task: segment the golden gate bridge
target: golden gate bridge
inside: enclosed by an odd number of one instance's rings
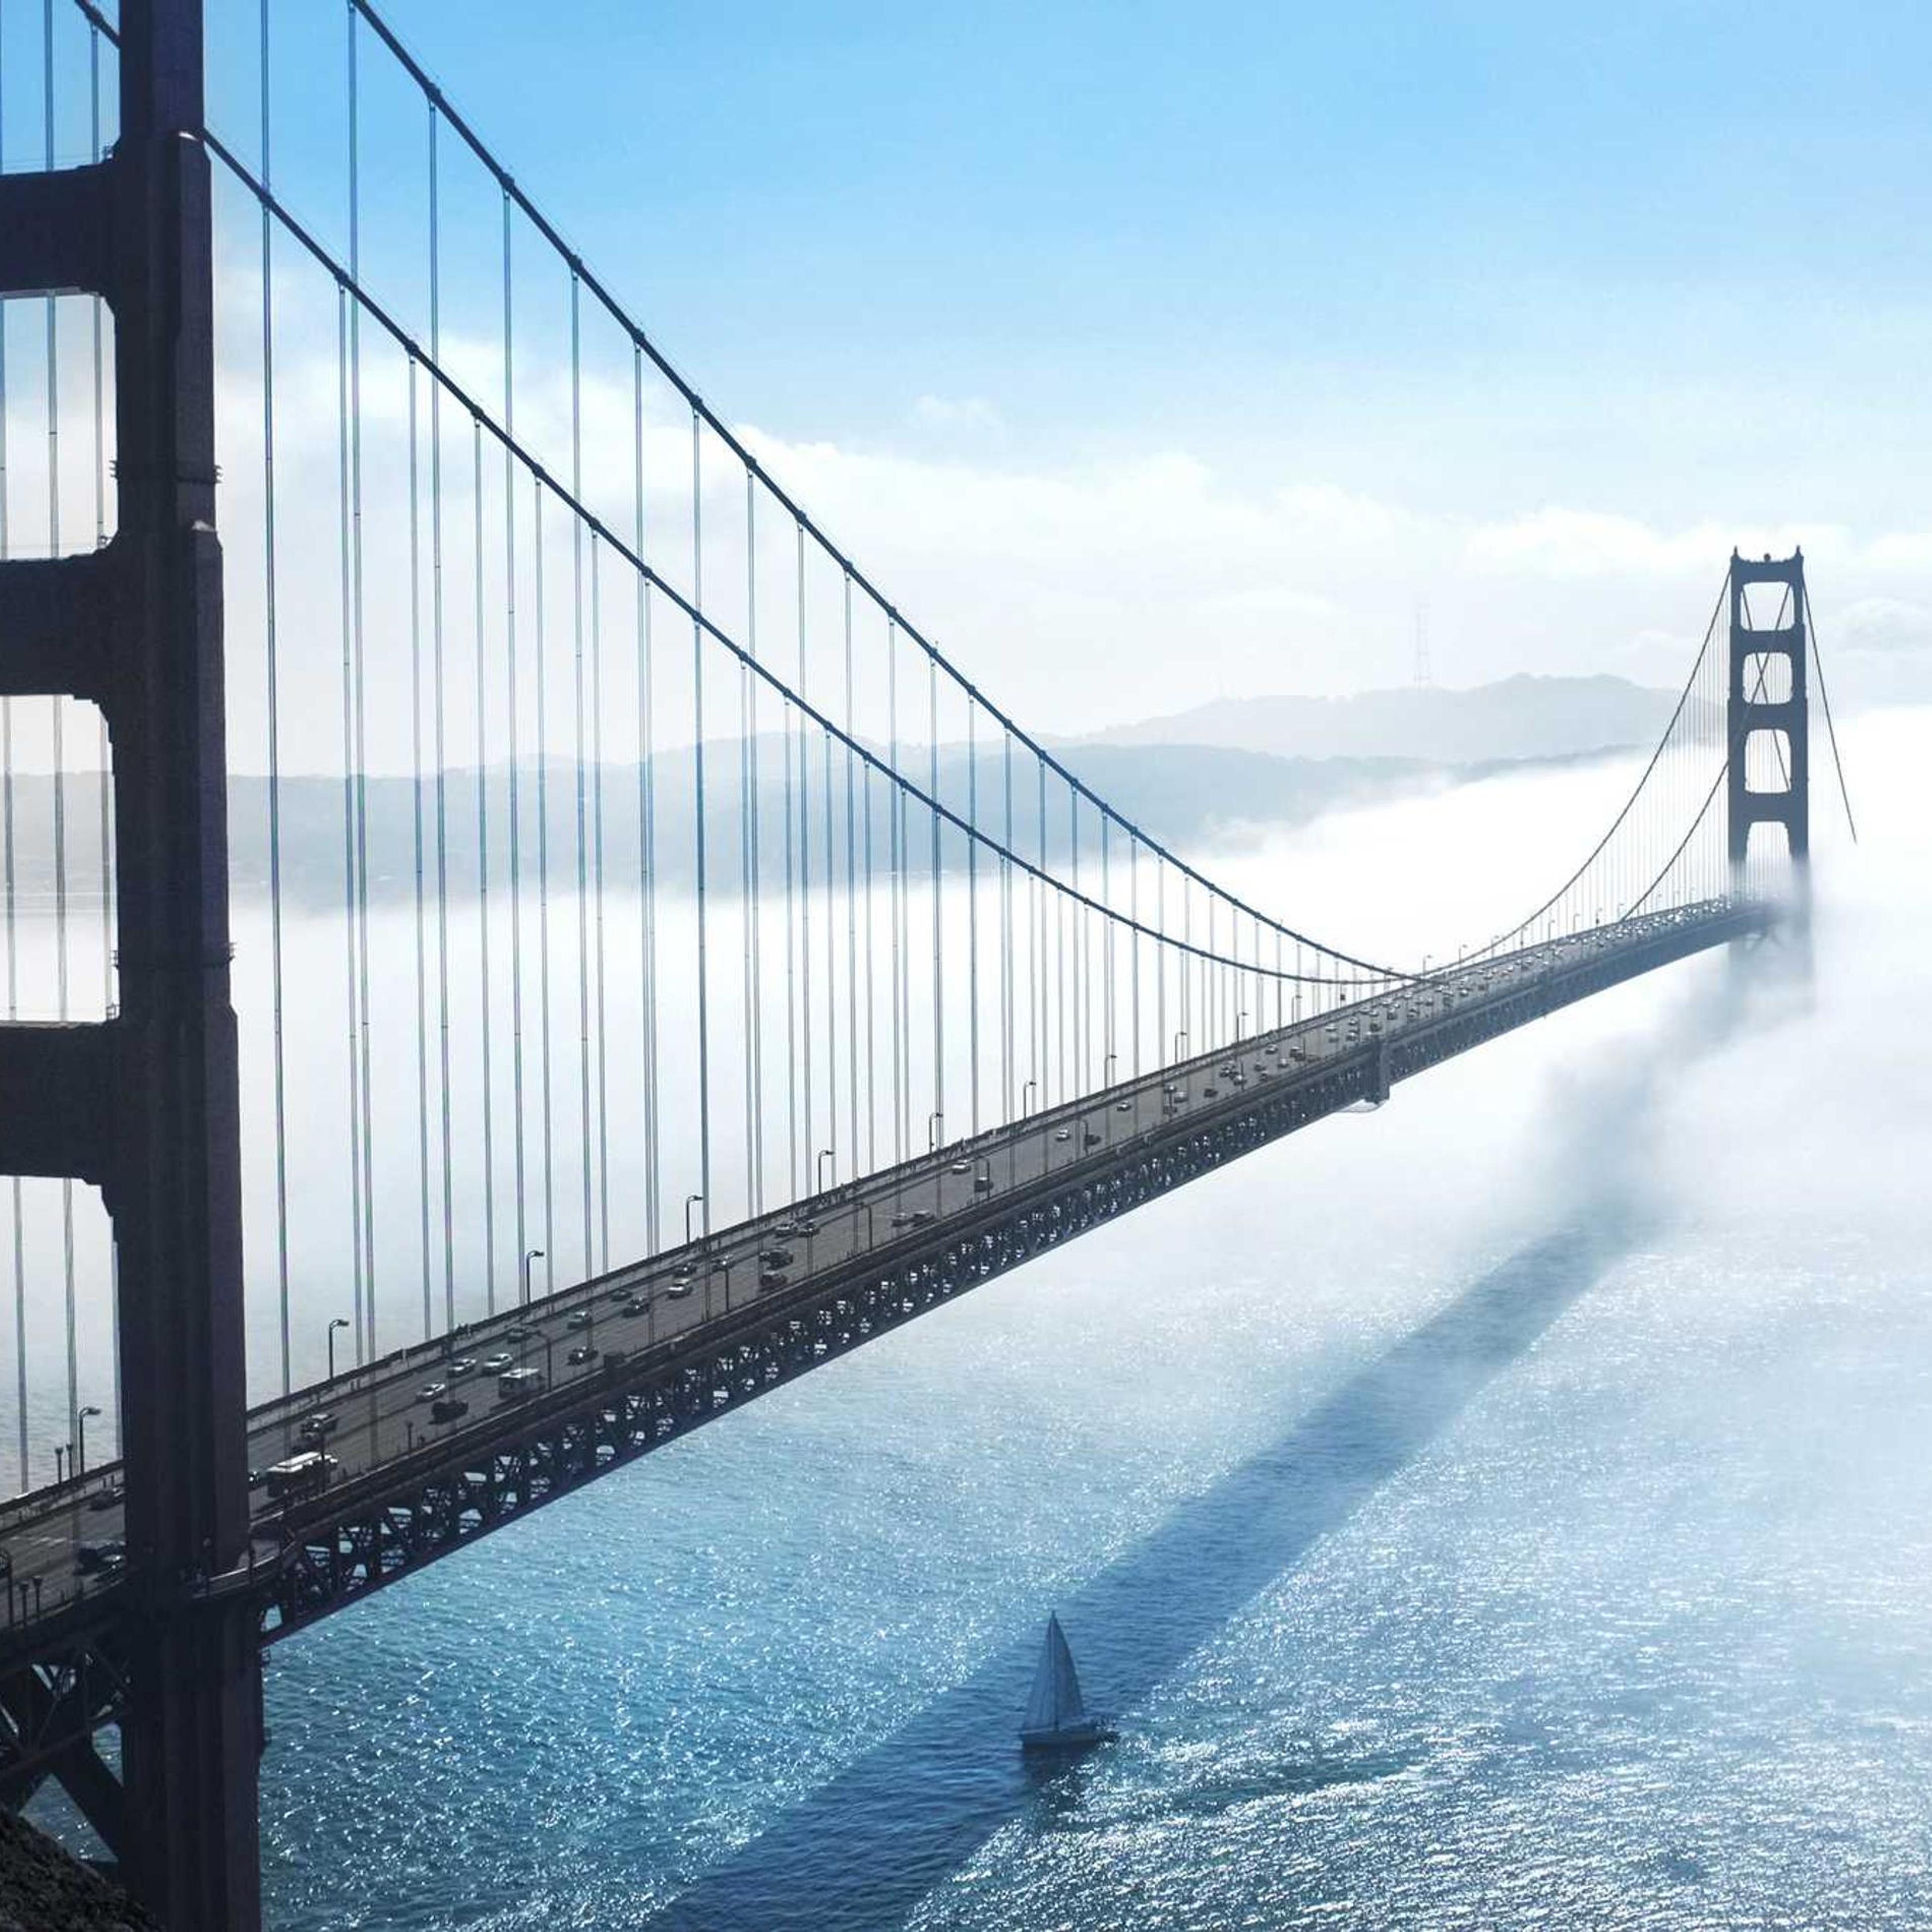
[[[1022,726],[896,606],[677,370],[366,0],[316,13],[272,4],[207,46],[200,0],[46,0],[32,165],[0,176],[0,742],[6,978],[0,1073],[17,1495],[0,1507],[0,1796],[15,1808],[56,1782],[168,1924],[256,1925],[262,1648],[712,1418],[1220,1165],[1568,1004],[1708,948],[1803,933],[1809,842],[1809,688],[1821,680],[1802,557],[1733,559],[1665,730],[1599,839],[1522,916],[1433,968],[1351,952],[1215,882]]]

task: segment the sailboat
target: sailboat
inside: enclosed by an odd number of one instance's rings
[[[1116,1738],[1118,1734],[1101,1717],[1085,1710],[1072,1655],[1056,1613],[1051,1614],[1020,1732],[1023,1751],[1034,1753],[1079,1750]]]

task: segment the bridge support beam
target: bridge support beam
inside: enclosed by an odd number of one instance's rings
[[[120,11],[120,140],[99,167],[0,183],[0,290],[11,295],[75,291],[103,296],[115,312],[117,538],[103,554],[0,572],[0,692],[85,694],[100,703],[112,745],[120,1012],[104,1028],[12,1030],[0,1048],[9,1129],[0,1143],[16,1172],[59,1171],[101,1184],[116,1240],[128,1571],[123,1598],[122,1802],[102,1790],[99,1760],[71,1754],[48,1763],[86,1813],[115,1830],[128,1886],[173,1932],[255,1932],[260,1919],[256,1782],[261,1732],[259,1654],[252,1602],[206,1587],[248,1552],[237,1040],[230,995],[221,564],[215,521],[211,183],[202,146],[202,0],[124,0]]]

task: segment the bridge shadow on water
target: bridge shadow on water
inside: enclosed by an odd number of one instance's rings
[[[1629,1246],[1633,1226],[1613,1210],[1600,1220],[1533,1243],[1475,1282],[1448,1306],[1348,1379],[1280,1438],[1177,1509],[1136,1547],[1057,1601],[1076,1642],[1084,1684],[1096,1703],[1124,1717],[1262,1589],[1292,1567],[1447,1427],[1492,1378],[1516,1362]],[[1017,1750],[1016,1727],[1036,1656],[1038,1629],[1030,1622],[1026,1634],[799,1803],[648,1921],[655,1932],[757,1932],[758,1928],[808,1926],[828,1932],[900,1925],[923,1896],[1012,1819],[1066,1803],[1067,1780],[1030,1768]]]

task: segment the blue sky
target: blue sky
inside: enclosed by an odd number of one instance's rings
[[[1281,490],[1340,492],[1389,512],[1388,585],[1322,585],[1285,555],[1281,589],[1335,608],[1324,638],[1318,612],[1203,668],[1220,689],[1374,683],[1406,672],[1416,602],[1427,601],[1440,675],[1465,682],[1511,668],[1612,668],[1664,680],[1735,536],[1807,532],[1846,571],[1819,583],[1820,610],[1863,608],[1885,685],[1932,639],[1921,560],[1872,569],[1868,552],[1926,529],[1926,412],[1916,380],[1931,306],[1922,235],[1932,140],[1918,80],[1932,57],[1932,11],[1908,6],[1436,4],[894,7],[584,4],[548,8],[392,0],[397,27],[717,405],[775,442],[976,473],[1066,480],[1185,458],[1212,494],[1263,500]],[[1664,545],[1668,565],[1560,571],[1558,589],[1466,584],[1441,556],[1410,557],[1413,520],[1500,526],[1553,517],[1628,521]],[[940,631],[992,628],[978,608],[932,610],[958,582],[904,532],[840,524],[858,550],[902,566]],[[864,517],[876,496],[811,475],[829,509]]]
[[[1423,605],[1438,678],[1462,684],[1517,670],[1609,670],[1671,683],[1689,658],[1729,549],[1806,544],[1822,628],[1844,651],[1848,692],[1932,696],[1932,512],[1925,484],[1926,188],[1932,176],[1932,9],[1898,4],[1551,4],[879,6],[387,1],[401,36],[686,373],[908,610],[1042,729],[1074,730],[1171,706],[1178,659],[1192,696],[1346,689],[1406,680]],[[278,185],[339,246],[342,15],[277,0]],[[394,109],[396,148],[369,137],[365,248],[421,258],[422,109],[364,61],[366,126]],[[252,154],[256,0],[209,0],[215,124]],[[7,159],[31,164],[39,141],[28,9],[7,13]],[[470,290],[489,326],[494,206],[446,188],[483,238]],[[542,354],[519,334],[520,380]]]
[[[1268,464],[1278,452],[1346,456],[1353,424],[1366,436],[1350,484],[1432,475],[1460,501],[1436,446],[1444,430],[1503,500],[1562,489],[1602,466],[1613,489],[1670,492],[1690,458],[1754,508],[1744,455],[1779,448],[1762,388],[1787,388],[1799,427],[1886,436],[1904,344],[1923,316],[1922,183],[1932,176],[1932,128],[1915,82],[1932,51],[1932,14],[1908,7],[1372,5],[1349,7],[503,5],[396,0],[400,28],[711,391],[783,434],[893,436],[920,394],[971,394],[992,404],[1016,446],[1054,458],[1186,439]],[[1850,514],[1870,486],[1820,469],[1819,487]]]

